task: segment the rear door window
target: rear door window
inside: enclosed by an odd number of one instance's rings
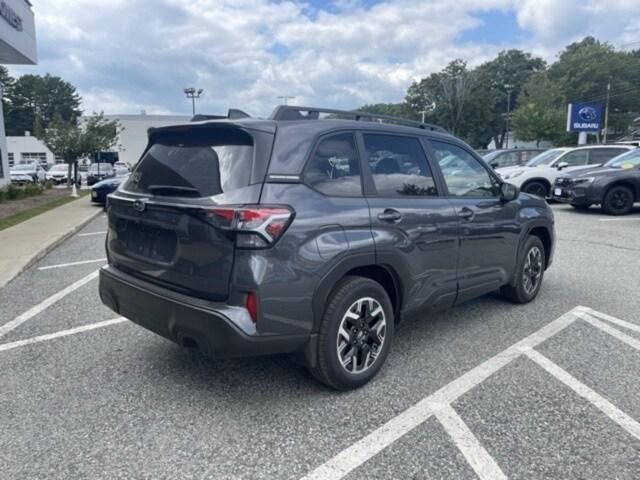
[[[124,187],[128,191],[154,195],[203,197],[216,195],[249,185],[253,162],[253,140],[249,134],[241,130],[233,128],[215,128],[213,129],[189,130],[178,132],[167,132],[159,134],[141,160]]]
[[[371,174],[376,191],[379,196],[437,196],[438,194],[432,173],[420,142],[417,138],[382,134],[364,134],[363,136],[369,170]]]
[[[600,148],[594,149],[590,152],[589,164],[594,165],[598,165],[603,164],[607,162],[613,158],[627,151],[628,150],[617,148]]]
[[[353,134],[346,132],[325,137],[321,139],[308,165],[304,175],[304,180],[306,184],[326,195],[333,196],[362,196],[362,185],[359,159]]]

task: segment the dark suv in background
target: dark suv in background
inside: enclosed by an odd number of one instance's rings
[[[150,129],[148,146],[132,175],[108,200],[107,266],[100,271],[100,294],[103,302],[115,311],[146,328],[187,347],[197,347],[216,358],[289,352],[305,363],[319,380],[336,389],[349,389],[363,385],[379,371],[390,350],[399,319],[414,312],[444,309],[498,289],[511,301],[524,304],[537,297],[545,271],[551,264],[554,246],[554,219],[545,200],[519,193],[517,188],[501,181],[470,147],[440,128],[396,118],[362,113],[281,105],[268,120],[248,118],[236,109],[226,118]]]

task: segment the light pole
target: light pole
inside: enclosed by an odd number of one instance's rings
[[[192,110],[194,117],[196,111],[195,107],[196,99],[200,98],[204,91],[203,89],[197,89],[193,87],[189,87],[184,89],[184,92],[187,98],[190,98],[192,101]]]
[[[281,99],[282,100],[284,105],[286,105],[288,104],[288,100],[291,100],[297,98],[294,96],[285,95],[281,96],[277,96],[277,99]]]
[[[603,138],[603,144],[607,144],[608,131],[609,119],[610,95],[611,87],[611,83],[609,82],[608,81],[607,88],[606,102],[605,113],[604,125]]]
[[[510,115],[511,107],[511,96],[513,89],[513,85],[504,85],[507,93],[507,101],[506,124],[506,133],[505,131],[506,143],[505,148],[509,148],[509,137],[510,121],[511,113]]]

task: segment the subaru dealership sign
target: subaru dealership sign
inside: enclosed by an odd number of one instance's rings
[[[599,132],[601,129],[601,120],[602,108],[601,104],[595,103],[573,103],[568,105],[567,124],[567,132]]]

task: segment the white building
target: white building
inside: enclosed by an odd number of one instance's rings
[[[187,122],[190,120],[190,116],[174,115],[148,115],[144,112],[136,115],[127,114],[117,115],[104,115],[107,120],[118,120],[123,129],[118,141],[119,146],[115,149],[119,155],[119,160],[124,162],[132,166],[139,160],[142,153],[147,145],[147,132],[149,128],[164,126]]]
[[[9,167],[19,164],[30,163],[36,161],[42,165],[51,165],[55,163],[55,156],[43,142],[35,137],[28,135],[24,136],[10,136],[6,137],[8,162]]]
[[[21,64],[37,64],[36,40],[35,35],[35,21],[30,1],[26,0],[0,0],[0,65]],[[9,183],[9,165],[7,151],[7,143],[5,135],[4,118],[1,101],[0,104],[0,186]],[[0,84],[0,98],[2,95],[2,88]]]

